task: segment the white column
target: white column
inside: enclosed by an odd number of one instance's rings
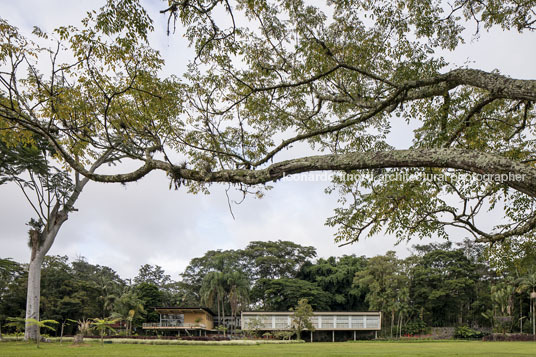
[[[367,328],[367,317],[365,314],[363,317],[363,327],[366,328]]]
[[[276,316],[274,315],[272,315],[272,329],[275,329],[276,325],[275,318],[276,320]]]
[[[322,328],[322,315],[319,315],[318,318],[318,328]]]

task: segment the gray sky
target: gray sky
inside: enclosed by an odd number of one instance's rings
[[[242,205],[232,207],[236,220],[229,213],[224,186],[212,186],[211,195],[191,195],[182,190],[168,190],[169,182],[163,173],[152,173],[141,181],[127,185],[90,183],[85,189],[76,205],[78,209],[63,226],[49,254],[68,255],[71,259],[82,254],[90,263],[111,266],[124,278],[135,276],[140,265],[147,263],[161,265],[175,280],[191,259],[210,249],[235,249],[245,247],[251,240],[290,240],[303,245],[316,246],[319,256],[351,254],[373,256],[393,249],[401,255],[406,255],[410,246],[420,242],[415,240],[395,246],[395,238],[380,235],[340,249],[333,241],[334,228],[324,226],[325,219],[332,215],[338,197],[324,194],[325,182],[277,182],[262,200],[249,197]],[[488,33],[482,32],[479,40],[475,42],[470,39],[453,54],[445,53],[445,57],[452,62],[486,70],[498,69],[503,73],[520,78],[536,78],[535,54],[536,34],[513,35],[499,31]],[[58,25],[77,24],[87,10],[100,6],[102,1],[80,0],[76,1],[0,0],[1,16],[28,34],[35,24],[48,32]],[[15,185],[1,185],[0,193],[0,258],[10,257],[21,262],[28,262],[30,253],[27,245],[27,223],[33,212]],[[179,33],[166,37],[166,16],[158,13],[165,3],[154,0],[145,2],[155,23],[156,33],[152,35],[152,45],[160,50],[167,62],[166,74],[183,73],[190,53]],[[402,149],[410,144],[411,128],[404,123],[395,123],[390,141]],[[452,240],[460,240],[464,234],[458,231]]]

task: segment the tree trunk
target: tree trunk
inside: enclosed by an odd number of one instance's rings
[[[520,298],[520,321],[519,319],[520,323],[520,333],[523,333],[523,312],[522,310],[523,300],[524,299]]]
[[[39,321],[40,286],[41,278],[41,266],[44,259],[51,247],[63,223],[67,221],[69,212],[74,210],[74,205],[83,189],[90,180],[87,178],[79,179],[79,175],[75,174],[76,182],[72,192],[64,204],[57,201],[48,213],[42,233],[35,229],[30,230],[31,256],[28,274],[27,300],[26,309],[26,319],[32,318]],[[39,337],[39,327],[31,325],[26,320],[25,333],[25,340],[35,339]],[[99,166],[103,164],[110,154],[112,150],[108,150],[93,164],[89,171],[94,172]],[[50,206],[52,206],[53,201],[49,201]]]
[[[223,321],[222,320],[222,325],[225,329],[225,313],[224,302],[224,298],[222,298],[222,315]],[[226,336],[226,332],[224,329],[223,332],[224,336]]]
[[[65,322],[64,321],[61,325],[60,340],[60,344],[62,344],[63,335],[64,331]]]
[[[398,337],[401,338],[401,334],[402,322],[402,313],[399,314],[398,329]]]
[[[535,335],[536,335],[536,314],[534,310],[534,303],[536,300],[536,299],[532,299],[532,334]]]
[[[31,256],[28,273],[27,299],[26,304],[26,323],[24,340],[38,340],[39,336],[39,327],[34,324],[30,324],[28,319],[40,320],[40,314],[39,314],[40,300],[41,266],[45,257],[53,243],[60,228],[67,219],[67,215],[62,211],[58,211],[59,204],[52,211],[49,220],[42,233],[36,230],[31,230],[29,234],[32,248]]]
[[[38,340],[39,336],[39,328],[37,325],[29,323],[28,319],[34,319],[38,321],[40,320],[39,311],[40,295],[41,266],[44,256],[33,257],[33,258],[29,265],[27,294],[26,309],[26,313],[25,340]]]
[[[392,312],[390,328],[390,337],[393,338],[393,327],[395,319],[395,313],[393,309]]]
[[[217,297],[217,302],[218,318],[218,324],[221,325],[221,320],[220,307],[220,303],[219,294]]]

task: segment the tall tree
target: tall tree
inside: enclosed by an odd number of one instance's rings
[[[207,274],[203,279],[202,285],[200,290],[201,298],[201,302],[212,306],[216,305],[217,309],[218,319],[219,324],[221,325],[223,320],[222,319],[225,315],[225,304],[226,284],[225,273],[218,271],[212,271]]]
[[[404,297],[404,290],[409,286],[409,278],[402,265],[402,261],[397,258],[394,251],[389,251],[383,256],[377,256],[369,259],[366,269],[360,271],[355,274],[354,283],[359,288],[368,290],[365,301],[369,304],[370,309],[383,312],[382,317],[390,316],[390,333],[392,338],[397,314],[400,314],[403,308],[401,299]]]
[[[2,324],[6,321],[7,317],[22,317],[22,313],[24,309],[23,303],[25,298],[25,295],[21,284],[24,288],[26,281],[25,276],[26,274],[23,266],[11,259],[7,258],[8,259],[0,259],[0,324]]]
[[[124,291],[122,295],[118,298],[114,305],[113,314],[110,316],[114,319],[118,319],[126,323],[126,334],[130,336],[137,319],[139,319],[146,311],[144,306],[144,302],[139,297],[131,286],[127,286]]]
[[[259,304],[262,310],[273,311],[287,311],[296,305],[300,299],[307,299],[315,310],[325,311],[329,310],[332,298],[329,293],[325,292],[316,284],[308,281],[292,278],[283,278],[279,279],[260,279],[252,290],[252,296]]]
[[[530,320],[532,324],[532,331],[535,336],[536,334],[536,270],[534,266],[530,267],[535,270],[530,271],[525,275],[524,275],[518,279],[519,286],[519,290],[524,293],[529,291],[529,298],[530,308],[529,312]],[[520,317],[523,318],[523,316]]]
[[[65,170],[65,158],[74,159],[88,173],[93,173],[105,163],[115,163],[136,153],[143,155],[149,151],[146,144],[154,141],[149,134],[137,136],[138,145],[125,138],[124,128],[133,124],[142,132],[145,125],[140,122],[162,114],[162,109],[154,110],[154,102],[162,98],[157,94],[165,85],[154,76],[160,65],[157,54],[144,46],[152,22],[136,1],[109,1],[101,10],[88,13],[80,29],[71,26],[58,28],[50,35],[35,27],[32,41],[4,20],[0,19],[0,173],[0,183],[15,182],[22,190],[37,216],[30,220],[29,243],[31,250],[28,279],[26,319],[39,320],[40,281],[41,265],[62,226],[66,221],[88,180],[77,173],[71,174]],[[36,338],[38,331],[35,325],[27,324],[25,338]],[[108,128],[104,138],[97,135],[101,125]]]
[[[241,271],[245,272],[250,277],[248,273],[251,268],[244,263],[243,251],[239,250],[216,251],[210,250],[205,253],[202,257],[197,257],[192,259],[181,275],[182,279],[178,284],[179,288],[179,293],[181,297],[182,304],[188,306],[197,306],[204,301],[203,294],[201,290],[206,282],[204,280],[207,275],[212,272],[217,272],[222,273],[226,272]]]
[[[30,264],[28,270],[27,302],[26,307],[26,321],[39,321],[39,312],[41,273],[41,266],[61,227],[67,220],[70,213],[75,210],[74,205],[83,189],[88,182],[89,178],[80,178],[79,174],[75,173],[73,178],[54,164],[54,149],[39,137],[31,143],[33,136],[29,136],[30,143],[23,146],[19,145],[14,146],[7,141],[0,141],[1,166],[0,171],[0,183],[13,182],[19,187],[33,210],[36,217],[31,219],[28,224],[30,227],[28,244],[31,250]],[[28,323],[25,330],[25,339],[36,339],[39,332],[36,324]],[[109,158],[109,151],[102,156],[96,159],[90,170],[93,172]]]
[[[134,279],[134,283],[137,284],[143,283],[147,283],[161,287],[163,287],[171,282],[171,277],[165,273],[165,272],[161,267],[157,265],[153,266],[148,264],[145,264],[140,267],[138,274]]]
[[[365,269],[368,260],[363,256],[357,257],[353,255],[349,256],[346,255],[338,258],[334,257],[329,257],[328,259],[320,258],[315,263],[309,262],[303,265],[297,277],[301,279],[316,283],[320,288],[329,293],[332,299],[330,306],[332,311],[363,311],[368,309],[368,304],[364,301],[366,292],[353,284],[353,280],[356,273]]]
[[[228,299],[231,311],[231,316],[236,327],[237,316],[239,312],[243,310],[248,306],[250,294],[250,282],[246,274],[240,271],[234,271],[226,274],[225,277],[227,280],[226,284],[229,289],[228,294]]]
[[[247,265],[251,272],[252,278],[257,279],[268,279],[291,278],[295,276],[303,264],[308,260],[316,256],[316,249],[311,246],[302,246],[290,241],[254,241],[249,243],[242,253],[247,258]]]
[[[475,267],[469,260],[461,249],[450,249],[450,242],[442,245],[415,246],[422,255],[412,269],[413,281],[411,288],[415,304],[423,307],[429,316],[423,317],[434,326],[451,326],[457,324],[468,323],[463,319],[469,317],[470,304],[475,300],[475,283],[478,279]],[[441,320],[431,321],[431,315]]]

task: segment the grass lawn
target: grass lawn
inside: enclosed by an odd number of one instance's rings
[[[183,346],[161,345],[119,344],[108,344],[103,346],[93,343],[82,346],[74,346],[69,343],[43,343],[39,350],[32,344],[21,342],[0,342],[0,356],[4,357],[13,356],[124,356],[132,357],[159,356],[353,356],[357,355],[362,356],[536,356],[536,343],[530,342],[493,342],[467,341],[449,341],[443,342],[427,341],[425,342],[372,342],[324,343],[281,345],[227,346]]]

